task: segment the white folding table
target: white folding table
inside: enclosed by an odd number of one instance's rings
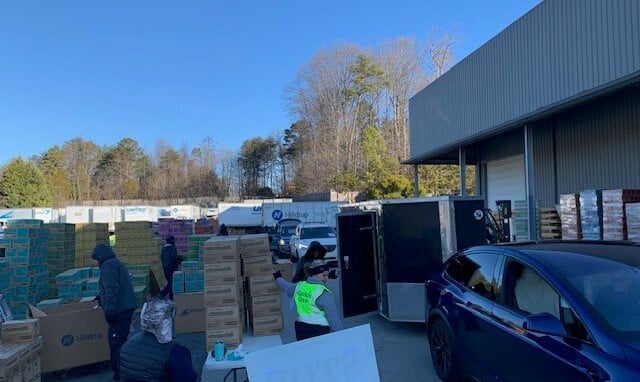
[[[231,361],[226,359],[217,362],[210,351],[209,351],[201,373],[201,381],[212,381],[216,378],[215,374],[220,371],[229,370],[223,378],[223,382],[226,382],[228,377],[233,376],[233,381],[237,382],[237,371],[245,368],[245,359]],[[250,333],[244,335],[243,342],[243,350],[248,353],[256,352],[262,350],[282,345],[282,340],[280,335],[262,336],[255,337]],[[228,355],[229,351],[225,354]]]

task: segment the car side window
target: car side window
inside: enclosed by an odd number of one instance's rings
[[[448,263],[446,270],[447,273],[452,279],[476,293],[491,300],[495,301],[496,297],[496,292],[495,269],[499,258],[497,254],[489,252],[484,252],[480,253],[474,253],[457,257]]]
[[[530,267],[514,260],[509,260],[506,264],[504,278],[504,305],[525,315],[543,313],[548,313],[557,317],[563,324],[569,336],[585,341],[590,342],[588,332],[565,300],[551,286],[540,274]]]

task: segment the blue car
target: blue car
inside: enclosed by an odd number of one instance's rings
[[[426,283],[426,320],[431,359],[438,376],[445,382],[462,380],[485,381],[640,381],[640,245],[622,242],[555,241],[474,247],[456,254],[444,263],[441,270]]]

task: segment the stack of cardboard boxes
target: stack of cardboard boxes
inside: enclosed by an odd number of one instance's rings
[[[603,240],[629,240],[628,236],[627,217],[625,211],[625,206],[631,203],[640,202],[640,190],[622,189],[616,189],[612,190],[602,190],[603,221]]]
[[[1,244],[5,249],[5,255],[9,263],[9,287],[2,291],[9,303],[14,319],[26,318],[28,303],[34,304],[48,297],[49,281],[49,274],[47,262],[47,253],[48,231],[41,220],[25,219],[12,219],[7,222],[8,227],[4,232],[4,238]]]
[[[200,269],[197,261],[183,261],[181,265],[181,271],[174,272],[173,291],[175,293],[186,293],[203,292],[204,288],[204,271]]]
[[[98,287],[99,277],[99,268],[95,267],[83,267],[70,269],[57,275],[56,278],[57,294],[62,303],[78,302],[85,297],[94,297],[98,294],[99,285]]]
[[[160,285],[164,285],[164,276],[160,256],[162,245],[162,240],[156,236],[151,222],[147,221],[137,221],[133,222],[115,222],[115,232],[116,240],[114,250],[120,260],[128,265],[148,265],[157,278]]]
[[[217,341],[223,341],[228,349],[236,348],[242,341],[244,332],[244,325],[245,319],[243,286],[241,273],[240,252],[240,244],[237,236],[223,236],[209,239],[203,245],[204,271],[204,303],[206,318],[206,348],[209,352]]]
[[[57,294],[56,281],[55,277],[59,274],[69,269],[74,268],[75,264],[75,227],[73,224],[59,223],[49,223],[44,226],[49,230],[48,249],[47,261],[49,269],[49,298],[54,299],[58,297]]]
[[[128,271],[131,278],[134,289],[134,293],[136,297],[137,307],[141,308],[147,298],[149,290],[150,282],[150,265],[125,265]]]
[[[176,219],[163,219],[159,221],[158,230],[160,236],[162,240],[165,240],[167,236],[171,235],[174,236],[175,241],[175,245],[179,255],[185,256],[187,254],[188,246],[188,237],[194,233],[194,220]]]
[[[42,340],[40,336],[40,328],[38,319],[27,319],[21,320],[8,321],[2,324],[2,332],[0,346],[0,381],[7,382],[37,382],[41,380],[41,368]]]
[[[560,216],[561,222],[562,238],[566,240],[576,240],[582,238],[581,220],[580,199],[579,194],[562,194],[560,197]]]
[[[91,257],[92,251],[97,244],[102,244],[109,245],[109,236],[108,223],[88,223],[84,224],[75,224],[75,242],[74,246],[75,250],[75,267],[95,266],[96,262]]]
[[[282,333],[283,328],[281,292],[272,275],[273,271],[269,242],[267,234],[257,234],[255,235],[243,235],[240,239],[240,249],[243,267],[243,274],[247,279],[248,295],[247,302],[249,322],[254,336],[262,336]]]
[[[215,235],[209,234],[196,234],[188,237],[187,242],[187,254],[184,260],[191,261],[198,261],[199,269],[203,269],[204,265],[203,255],[204,251],[204,242],[216,236]]]

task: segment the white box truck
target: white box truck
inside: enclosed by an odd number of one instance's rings
[[[124,209],[124,221],[147,221],[158,222],[158,211],[157,207],[149,206],[125,206]]]
[[[345,203],[342,202],[316,201],[318,202],[302,202],[280,203],[264,203],[262,206],[264,226],[273,226],[283,219],[292,218],[301,220],[301,222],[319,222],[327,224],[332,227],[336,227],[336,215],[339,210],[338,206]]]
[[[262,203],[228,203],[222,202],[218,204],[218,216],[220,225],[224,224],[226,227],[251,228],[263,227]]]
[[[91,219],[90,212],[91,208],[84,206],[66,206],[66,214],[64,217],[64,222],[73,224],[86,223],[91,223]]]

